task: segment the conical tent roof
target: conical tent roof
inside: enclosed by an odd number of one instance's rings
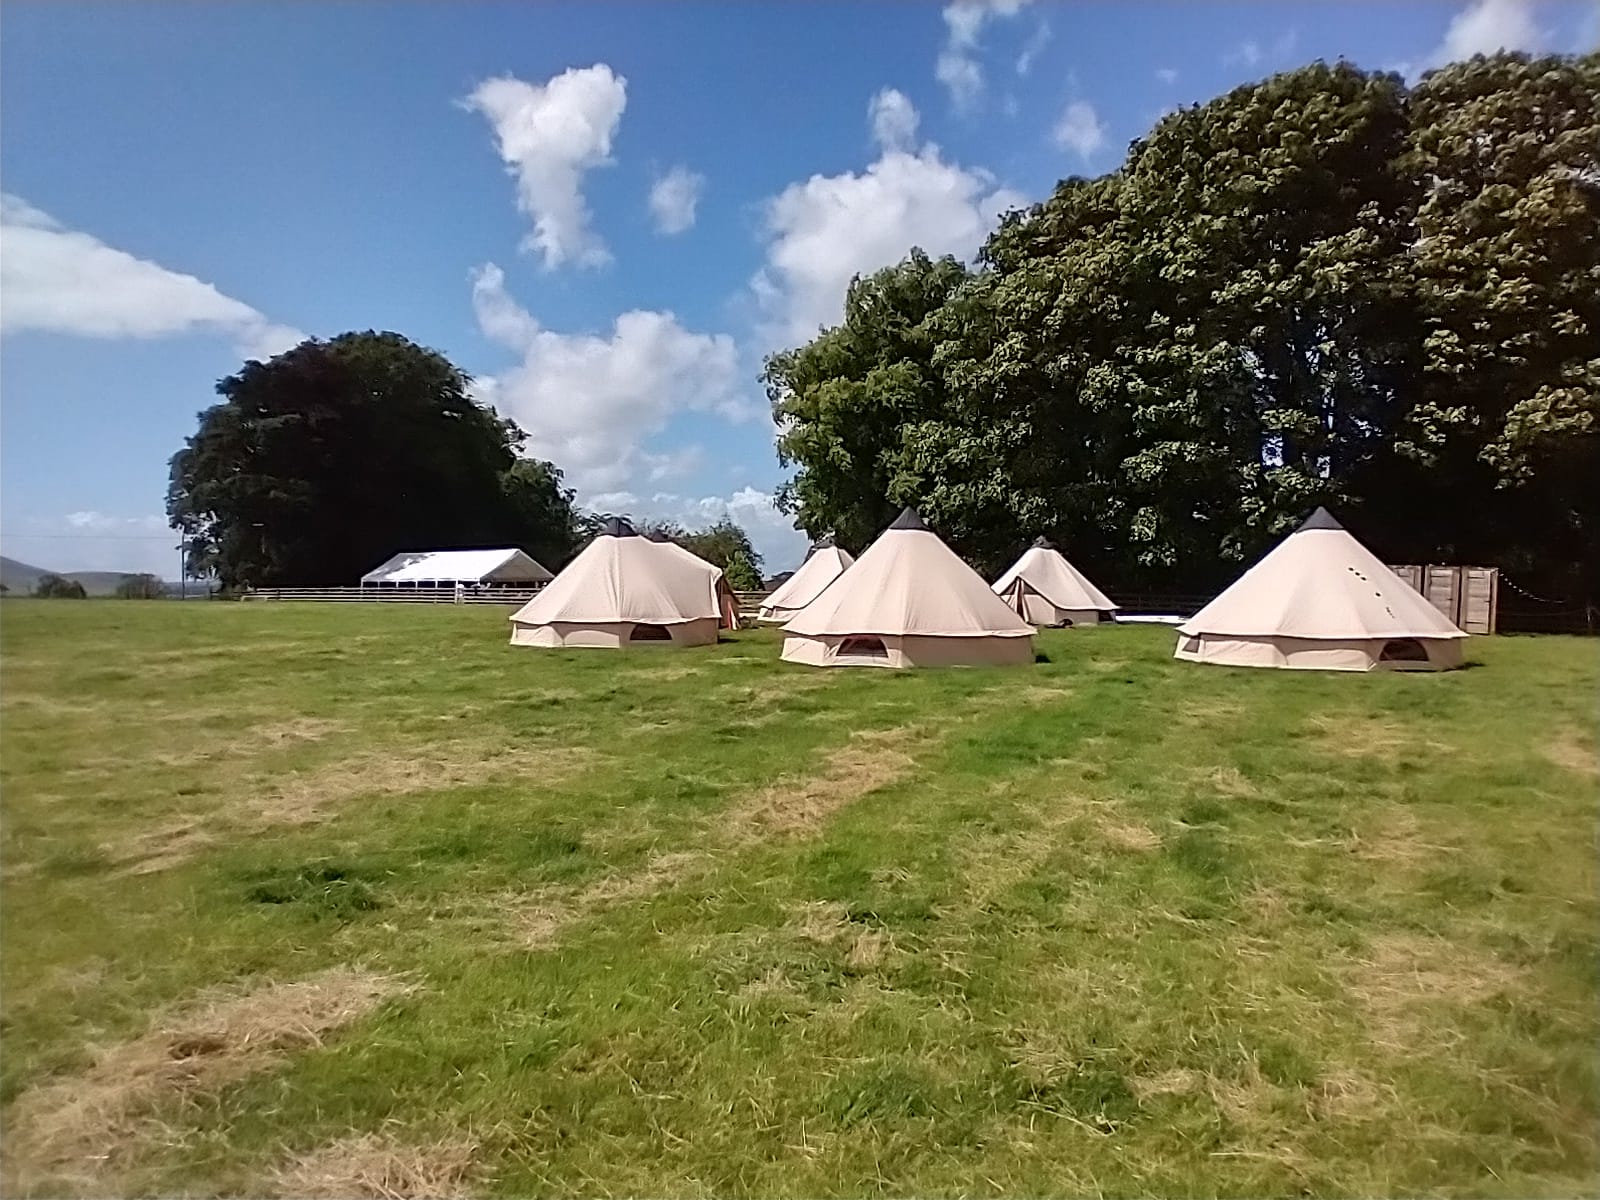
[[[847,552],[834,546],[830,543],[814,545],[800,568],[762,602],[761,613],[790,613],[808,606],[855,561]]]
[[[1040,537],[995,583],[992,590],[1003,595],[1019,578],[1056,608],[1063,610],[1095,610],[1114,613],[1117,606],[1076,569],[1066,559],[1047,539]]]
[[[989,588],[988,584],[924,525],[915,511],[909,508],[830,586],[782,627],[787,632],[810,637],[855,635],[961,637],[1031,637],[1035,631]]]
[[[1253,638],[1270,637],[1341,640],[1399,638],[1463,638],[1467,636],[1344,529],[1325,509],[1318,508],[1307,521],[1178,629],[1185,636],[1210,635]]]
[[[679,555],[666,552],[662,546],[638,535],[626,522],[606,522],[601,532],[559,575],[510,619],[520,624],[629,622],[667,625],[720,616],[717,587],[721,571],[686,551]]]

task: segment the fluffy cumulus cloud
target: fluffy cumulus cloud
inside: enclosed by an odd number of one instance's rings
[[[1052,130],[1052,139],[1058,147],[1070,150],[1086,161],[1106,144],[1106,127],[1099,117],[1093,105],[1085,101],[1077,100],[1067,104]]]
[[[245,357],[267,358],[303,340],[301,331],[272,322],[260,312],[199,279],[114,248],[87,233],[72,230],[17,197],[6,195],[0,201],[0,328],[10,333],[31,330],[105,339],[145,339],[204,331],[229,337]]]
[[[670,312],[630,311],[619,315],[608,334],[558,333],[544,328],[508,294],[501,269],[490,263],[474,274],[473,303],[483,333],[518,354],[521,361],[507,371],[479,378],[477,395],[517,421],[530,435],[530,452],[558,463],[581,493],[613,491],[641,480],[657,481],[694,468],[696,451],[652,453],[648,445],[679,412],[709,413],[737,423],[755,415],[755,406],[739,392],[739,360],[732,338],[686,330]]]
[[[1156,78],[1164,84],[1171,85],[1177,82],[1179,75],[1177,70],[1173,68],[1158,68],[1155,72]]]
[[[883,88],[869,101],[869,118],[875,142],[884,150],[902,149],[914,144],[919,122],[919,115],[909,99],[897,89]]]
[[[756,551],[762,556],[764,573],[769,575],[798,566],[808,546],[808,538],[793,526],[792,518],[779,512],[773,494],[748,485],[726,496],[694,496],[665,491],[646,493],[625,490],[591,495],[589,502],[595,511],[628,515],[637,520],[669,520],[689,529],[700,528],[727,517],[746,530]]]
[[[656,230],[665,235],[674,235],[687,231],[695,224],[697,207],[705,186],[705,177],[681,165],[673,167],[654,181],[649,196],[649,206]]]
[[[980,57],[980,38],[985,26],[993,20],[1015,17],[1030,0],[954,0],[941,11],[946,27],[946,39],[936,61],[935,72],[937,80],[948,90],[952,102],[958,110],[968,111],[975,107],[984,90],[985,76]]]
[[[1476,54],[1492,54],[1502,50],[1536,52],[1549,48],[1552,34],[1538,24],[1531,0],[1475,0],[1452,18],[1441,43],[1431,56],[1428,65],[1435,66],[1469,58]]]
[[[533,220],[534,227],[523,246],[539,254],[546,269],[564,265],[597,266],[610,260],[603,240],[590,228],[590,215],[582,190],[585,173],[610,163],[611,146],[626,105],[626,81],[604,63],[581,69],[570,69],[539,85],[507,76],[483,81],[462,103],[485,117],[494,129],[500,155],[516,179],[518,207]]]
[[[932,255],[952,254],[970,259],[1006,211],[1026,203],[1022,195],[998,185],[990,173],[945,161],[936,145],[929,144],[916,151],[888,147],[863,172],[814,177],[792,184],[766,204],[765,216],[766,262],[751,283],[763,316],[761,336],[766,347],[800,344],[841,318],[845,293],[851,278],[898,262],[916,245]]]

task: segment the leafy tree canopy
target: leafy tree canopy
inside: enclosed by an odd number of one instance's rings
[[[852,284],[841,324],[767,361],[766,382],[780,428],[779,456],[797,471],[779,497],[811,535],[830,531],[859,548],[910,501],[975,564],[995,570],[1040,532],[1113,581],[1217,586],[1320,502],[1335,506],[1382,553],[1414,560],[1480,560],[1520,569],[1545,587],[1597,595],[1600,453],[1600,59],[1503,55],[1447,66],[1408,89],[1399,76],[1319,63],[1250,85],[1165,117],[1107,177],[1064,180],[1045,202],[1006,219],[984,248],[976,272],[920,253]]]
[[[468,376],[442,356],[393,333],[364,332],[305,342],[267,362],[250,362],[217,385],[223,401],[200,414],[199,430],[172,459],[167,513],[191,541],[191,565],[197,573],[215,572],[225,587],[346,585],[392,554],[409,549],[519,546],[554,569],[563,564],[582,533],[558,468],[516,457],[526,436],[516,425],[471,400]]]
[[[160,578],[152,574],[134,574],[120,581],[115,590],[115,597],[122,599],[136,599],[145,600],[166,598],[165,586]]]

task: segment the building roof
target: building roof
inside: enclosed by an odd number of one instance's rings
[[[361,584],[381,584],[447,582],[539,583],[549,581],[554,575],[519,548],[492,549],[415,551],[398,553],[361,577]]]

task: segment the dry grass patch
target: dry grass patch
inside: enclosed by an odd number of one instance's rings
[[[252,731],[254,738],[270,747],[276,747],[301,742],[316,741],[348,728],[341,723],[320,718],[300,717],[293,720],[256,726]]]
[[[180,865],[226,834],[317,823],[354,798],[370,795],[402,795],[476,785],[525,775],[540,787],[548,787],[592,764],[598,755],[583,747],[504,747],[473,741],[416,749],[392,748],[367,750],[310,770],[282,775],[247,773],[221,794],[222,808],[203,815],[184,813],[152,827],[141,829],[104,843],[101,848],[124,873],[145,874]]]
[[[1358,712],[1319,715],[1311,719],[1305,729],[1313,747],[1325,753],[1346,758],[1372,758],[1396,760],[1409,755],[1431,754],[1451,748],[1421,735],[1414,724]]]
[[[1420,935],[1397,934],[1376,938],[1366,956],[1347,965],[1345,972],[1345,987],[1368,1016],[1368,1028],[1373,1040],[1391,1049],[1410,1051],[1422,1042],[1431,1045],[1450,1038],[1450,1030],[1428,1009],[1441,1004],[1458,1008],[1478,1004],[1522,984],[1522,975],[1514,968],[1472,947]]]
[[[148,1114],[164,1102],[206,1092],[271,1065],[286,1052],[319,1045],[324,1035],[371,1012],[384,1000],[407,989],[398,978],[340,966],[296,982],[263,985],[244,992],[218,992],[157,1022],[149,1033],[98,1054],[91,1066],[77,1075],[44,1083],[22,1093],[7,1111],[5,1175],[9,1188],[23,1188],[38,1180],[71,1180],[104,1186],[120,1166],[153,1143],[158,1126]]]
[[[707,856],[698,850],[656,854],[637,871],[605,877],[582,889],[567,895],[553,895],[516,907],[516,924],[522,943],[534,948],[542,948],[554,944],[569,926],[614,906],[646,899],[681,882],[707,861]]]
[[[1237,768],[1229,764],[1198,772],[1200,780],[1222,796],[1238,799],[1249,799],[1258,797],[1260,793],[1256,785],[1241,773]]]
[[[831,815],[858,798],[909,777],[916,767],[913,757],[891,742],[913,736],[901,731],[854,735],[853,743],[837,749],[823,761],[820,772],[807,777],[782,779],[735,806],[725,819],[731,837],[737,841],[757,841],[773,836],[800,838],[814,834]]]
[[[346,1137],[295,1158],[272,1174],[274,1193],[286,1197],[338,1200],[454,1200],[469,1194],[468,1184],[474,1173],[476,1144],[465,1140],[448,1140],[414,1146],[387,1136],[368,1134]]]
[[[1560,736],[1544,744],[1542,748],[1545,755],[1552,763],[1565,769],[1592,778],[1600,778],[1600,755],[1596,751],[1593,738],[1576,729],[1568,728]]]

